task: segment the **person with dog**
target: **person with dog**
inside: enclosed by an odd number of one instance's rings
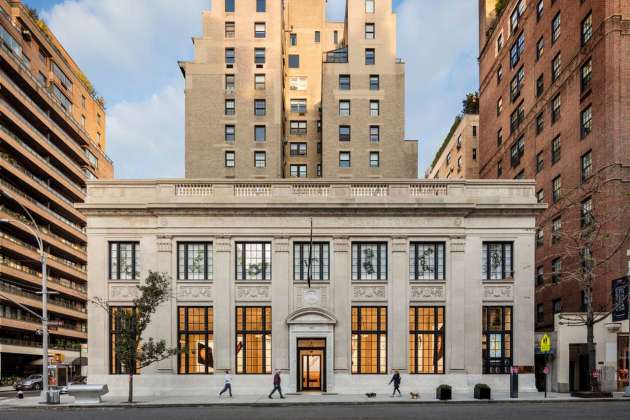
[[[393,375],[389,383],[390,386],[393,382],[394,389],[392,395],[393,398],[396,394],[397,391],[400,397],[402,397],[402,395],[400,389],[401,378],[400,374],[398,370],[395,370]]]

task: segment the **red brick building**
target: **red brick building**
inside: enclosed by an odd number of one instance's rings
[[[549,209],[540,218],[553,221],[556,228],[568,229],[580,218],[579,209],[563,214],[553,202],[563,190],[579,185],[590,174],[613,163],[621,168],[621,180],[614,184],[615,195],[628,197],[630,182],[630,0],[508,0],[502,10],[496,10],[496,0],[480,0],[480,140],[480,178],[535,178],[540,201],[549,203]],[[574,312],[583,310],[583,295],[580,287],[557,278],[553,273],[566,246],[563,240],[554,240],[551,225],[545,225],[538,234],[537,253],[537,330],[553,329],[553,315],[558,312]],[[594,308],[611,307],[611,281],[627,274],[627,256],[624,248],[610,263],[605,274],[597,276],[593,292]],[[618,211],[619,207],[592,200],[593,209]],[[615,233],[626,229],[630,220],[629,216],[611,228]]]

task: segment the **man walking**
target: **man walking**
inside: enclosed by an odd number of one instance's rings
[[[272,391],[269,395],[269,399],[272,399],[272,395],[277,391],[279,392],[281,400],[285,398],[282,393],[281,386],[281,379],[279,370],[276,370],[273,379],[273,385],[274,387]]]
[[[232,398],[231,381],[232,378],[230,374],[229,368],[226,372],[224,379],[224,387],[220,393],[219,396],[220,398],[224,392],[229,391],[229,395],[231,399]]]
[[[399,389],[401,381],[401,377],[399,371],[395,370],[391,380],[390,380],[389,384],[393,383],[394,387],[393,394],[392,392],[392,397],[394,397],[397,391],[400,397],[402,397],[402,395],[400,389]]]

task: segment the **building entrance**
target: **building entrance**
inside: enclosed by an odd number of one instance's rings
[[[297,360],[298,365],[297,368],[298,376],[297,381],[298,387],[298,391],[313,391],[326,392],[326,386],[325,364],[326,354],[326,339],[303,339],[301,338],[297,340],[297,351],[298,355]]]

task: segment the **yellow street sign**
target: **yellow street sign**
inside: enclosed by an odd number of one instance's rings
[[[543,353],[549,353],[551,350],[551,339],[549,335],[548,334],[544,334],[540,341],[540,351]]]

